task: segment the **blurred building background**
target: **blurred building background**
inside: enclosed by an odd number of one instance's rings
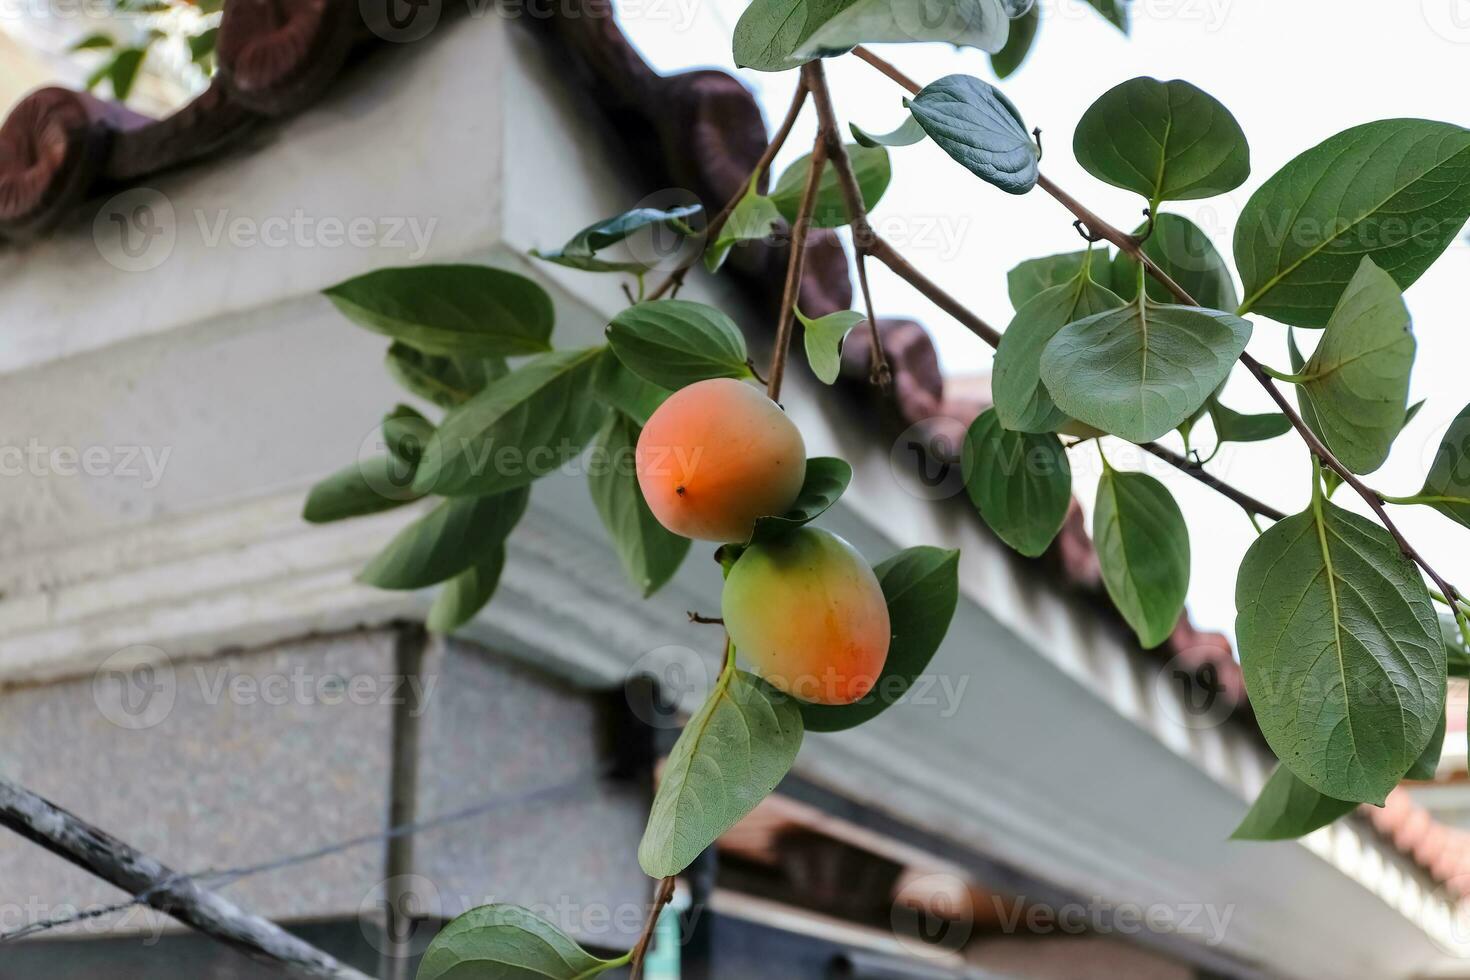
[[[718,568],[697,548],[685,574],[645,603],[624,582],[583,484],[571,475],[537,483],[500,595],[454,640],[422,630],[431,594],[381,593],[352,578],[392,534],[420,513],[415,507],[326,528],[299,517],[306,488],[345,463],[377,452],[379,417],[403,399],[383,370],[381,340],[346,324],[319,290],[371,269],[414,262],[485,262],[537,277],[558,305],[557,342],[594,344],[624,299],[615,279],[533,263],[526,254],[671,186],[629,162],[640,99],[682,124],[709,78],[652,80],[572,4],[547,21],[489,10],[439,20],[419,38],[338,31],[318,13],[281,14],[260,41],[290,35],[299,59],[257,87],[208,82],[190,63],[159,60],[129,105],[157,120],[113,129],[103,158],[59,155],[58,173],[107,173],[62,203],[40,194],[0,225],[0,771],[366,972],[400,977],[447,918],[490,900],[528,904],[597,950],[624,950],[639,930],[651,885],[635,861],[660,757],[677,733],[674,709],[700,700],[718,650],[686,612],[718,607]],[[792,777],[683,878],[648,977],[907,978],[1465,977],[1468,934],[1459,913],[1469,867],[1463,691],[1451,706],[1446,752],[1436,783],[1401,788],[1383,811],[1355,814],[1301,842],[1234,844],[1227,837],[1271,771],[1225,637],[1182,625],[1163,652],[1141,652],[1100,597],[1079,511],[1051,555],[1019,560],[986,531],[942,459],[925,458],[938,433],[958,431],[989,398],[982,374],[943,378],[917,324],[901,325],[899,405],[853,381],[835,395],[795,366],[786,402],[814,454],[840,454],[855,464],[854,486],[826,522],[876,561],[904,546],[944,544],[962,549],[961,605],[941,653],[909,700],[869,726],[841,735],[810,735]],[[0,979],[264,977],[276,974],[164,917],[128,907],[0,945]],[[19,838],[0,831],[0,934],[128,898]],[[88,54],[65,51],[95,25],[8,22],[0,38],[4,102],[57,77],[86,82]],[[720,303],[742,323],[758,355],[770,339],[760,272],[696,282],[687,295]],[[0,182],[44,156],[17,110],[0,133]],[[221,91],[251,112],[247,137],[218,143]],[[367,222],[364,242],[344,241],[327,226]],[[711,161],[665,154],[704,180]]]

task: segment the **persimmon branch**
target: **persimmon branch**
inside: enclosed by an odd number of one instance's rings
[[[1307,425],[1298,411],[1292,406],[1261,364],[1248,352],[1241,352],[1240,361],[1267,392],[1314,455],[1336,474],[1364,500],[1407,558],[1419,566],[1445,595],[1454,598],[1461,594],[1446,582],[1407,539],[1386,511],[1381,496],[1350,471]],[[1043,174],[1038,174],[1037,186],[1058,201],[1098,240],[1105,240],[1129,255],[1183,304],[1198,307],[1202,305],[1143,252],[1139,239],[1106,221]],[[920,91],[916,83],[870,51],[859,47],[852,52],[912,93]],[[1198,479],[1206,474],[1184,461],[1186,465],[1173,464]],[[1218,490],[1227,485],[1212,477],[1204,482]],[[1145,445],[1155,456],[1161,455]],[[1236,492],[1226,495],[1237,499]]]
[[[768,376],[767,394],[774,401],[778,401],[795,321],[795,311],[799,296],[807,244],[820,182],[827,158],[826,141],[820,132],[814,142],[808,173],[797,215],[793,224],[786,278],[779,315],[777,335]]]
[[[777,154],[783,147],[806,101],[808,94],[805,76],[801,75],[786,115],[744,182],[705,228],[703,234],[706,244],[716,240],[736,208],[751,186],[765,174]],[[694,256],[674,271],[646,297],[647,301],[657,300],[681,286],[689,271],[701,258],[704,250],[700,249]]]
[[[870,333],[870,380],[886,388],[891,383],[891,370],[884,351],[868,280],[866,264],[875,234],[869,223],[862,192],[840,131],[821,61],[813,61],[807,83],[818,115],[820,135],[826,140],[828,153],[838,178],[850,224],[857,263],[858,276]]]
[[[641,975],[644,962],[663,908],[672,899],[676,878],[671,876],[660,880],[649,915],[639,939],[630,953],[630,980],[638,980]]]

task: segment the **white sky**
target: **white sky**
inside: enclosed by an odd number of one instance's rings
[[[1198,222],[1228,258],[1235,219],[1252,191],[1293,156],[1347,127],[1380,118],[1414,116],[1470,124],[1470,0],[1134,0],[1134,37],[1126,39],[1079,0],[1044,0],[1042,34],[1023,68],[1001,86],[1031,125],[1043,127],[1044,172],[1114,223],[1129,228],[1140,219],[1141,200],[1088,177],[1071,158],[1071,137],[1079,116],[1106,88],[1136,75],[1187,79],[1220,99],[1237,117],[1251,142],[1253,176],[1243,188],[1220,198],[1164,206]],[[1081,248],[1069,215],[1041,191],[1013,198],[976,179],[928,142],[892,151],[895,179],[874,213],[875,226],[933,279],[999,328],[1011,317],[1004,273],[1022,259]],[[1402,495],[1417,491],[1445,426],[1470,399],[1465,283],[1470,282],[1470,250],[1461,240],[1407,294],[1419,343],[1410,401],[1429,401],[1400,439],[1389,462],[1368,481],[1386,493]],[[1194,558],[1189,605],[1199,625],[1228,632],[1233,629],[1235,569],[1256,535],[1240,510],[1211,491],[1149,458],[1146,469],[1169,484],[1189,520]],[[622,25],[649,60],[665,72],[709,65],[733,71],[729,39],[743,0],[622,0]],[[1270,443],[1224,449],[1211,470],[1283,510],[1301,509],[1309,493],[1306,453],[1290,434]],[[988,370],[990,349],[880,266],[875,266],[874,297],[880,315],[911,315],[923,321],[936,340],[947,374]],[[900,89],[850,56],[827,62],[838,114],[872,131],[885,132],[903,120]],[[1408,536],[1448,579],[1470,589],[1470,532],[1423,507],[1392,509]],[[922,84],[948,73],[969,73],[994,82],[984,53],[928,44],[882,46],[879,51]],[[739,71],[775,123],[788,106],[795,75]],[[1258,317],[1251,351],[1271,365],[1286,368],[1284,326]],[[1223,400],[1238,410],[1266,411],[1271,404],[1255,382],[1238,369]],[[1098,470],[1096,451],[1074,453],[1075,491],[1089,511]],[[809,149],[815,126],[809,109],[776,164],[776,172]],[[1114,465],[1141,466],[1137,451],[1110,439],[1107,450]],[[1349,490],[1334,499],[1363,509]]]

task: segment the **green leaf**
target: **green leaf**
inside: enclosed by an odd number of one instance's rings
[[[1018,310],[1037,295],[1047,289],[1070,282],[1080,274],[1089,250],[1078,251],[1026,260],[1011,269],[1007,275],[1008,296],[1014,309]],[[1106,247],[1092,250],[1105,263],[1107,256]]]
[[[219,29],[216,25],[188,38],[188,43],[192,61],[197,64],[205,60],[216,51]]]
[[[1074,156],[1086,171],[1106,183],[1140,194],[1156,212],[1161,201],[1201,199],[1216,196],[1240,186],[1250,175],[1250,152],[1244,133],[1230,112],[1212,96],[1184,81],[1139,77],[1121,83],[1100,96],[1081,118],[1074,135]]]
[[[1448,674],[1455,677],[1470,678],[1470,643],[1455,616],[1448,613],[1441,613],[1439,617],[1442,637],[1446,647],[1448,662]]]
[[[803,739],[802,714],[796,702],[748,671],[726,669],[705,703],[690,720],[667,759],[638,854],[642,869],[654,879],[681,873],[710,845],[772,793],[793,764]]]
[[[1040,376],[1057,407],[1079,421],[1137,443],[1158,439],[1194,415],[1226,378],[1251,336],[1251,323],[1239,317],[1218,311],[1158,304],[1142,297],[1128,306],[1079,320],[1059,330],[1045,347],[1040,357]]]
[[[814,457],[806,461],[805,477],[797,498],[790,509],[781,515],[757,518],[751,535],[750,544],[783,535],[820,517],[840,498],[850,482],[852,474],[851,466],[845,460],[829,457]]]
[[[1470,132],[1454,124],[1401,118],[1371,123],[1342,132],[1292,160],[1252,195],[1236,227],[1234,250],[1246,297],[1240,311],[1254,311],[1292,326],[1324,327],[1364,256],[1369,256],[1407,290],[1455,238],[1470,216]]]
[[[1212,420],[1218,443],[1246,443],[1270,440],[1291,431],[1291,422],[1282,413],[1242,414],[1234,411],[1212,398],[1208,404],[1208,411]]]
[[[734,322],[721,311],[703,304],[681,300],[660,300],[638,304],[620,311],[612,320],[606,332],[612,349],[625,366],[651,383],[674,390],[695,382],[712,378],[745,378],[751,376],[744,339]]]
[[[837,312],[812,320],[797,310],[796,315],[802,324],[804,344],[808,362],[817,378],[827,385],[835,383],[840,372],[842,343],[851,329],[866,319],[864,314],[849,310]]]
[[[1374,523],[1317,498],[1308,510],[1271,526],[1249,549],[1238,571],[1236,637],[1247,688],[1260,728],[1277,756],[1304,782],[1332,798],[1379,804],[1429,744],[1446,692],[1446,654],[1431,599],[1416,568],[1405,558],[1390,535]]]
[[[764,239],[771,235],[774,227],[784,219],[781,212],[770,198],[756,192],[752,186],[734,208],[715,241],[707,250],[704,257],[706,268],[711,272],[716,272],[723,264],[730,250],[737,242]]]
[[[1202,306],[1209,309],[1234,310],[1240,301],[1227,264],[1202,230],[1187,218],[1165,212],[1156,217],[1153,233],[1143,245],[1142,251]],[[1126,252],[1119,251],[1112,263],[1112,287],[1126,302],[1134,299],[1138,292],[1138,262]],[[1148,277],[1146,289],[1150,298],[1163,303],[1174,302],[1173,295],[1158,281]],[[1141,235],[1148,228],[1146,223],[1134,232]]]
[[[859,44],[927,42],[938,41],[993,52],[1001,51],[1009,37],[1010,21],[1001,0],[852,0],[818,26],[797,48],[796,55],[806,57],[844,52]]]
[[[636,231],[655,226],[671,229],[682,236],[689,230],[684,220],[703,211],[699,203],[665,209],[647,207],[637,208],[598,222],[581,230],[559,249],[547,252],[532,249],[530,254],[536,258],[584,271],[603,272],[641,271],[650,267],[650,263],[635,261],[609,261],[596,258],[598,252],[625,239]]]
[[[147,53],[146,49],[137,47],[119,50],[107,68],[107,76],[111,84],[115,99],[120,102],[125,101],[131,93],[143,61]]]
[[[860,128],[854,123],[849,124],[850,132],[861,147],[874,147],[879,146],[896,147],[912,145],[924,139],[927,135],[916,119],[910,114],[897,128],[885,134],[873,135]]]
[[[991,67],[998,78],[1005,79],[1014,74],[1024,62],[1032,47],[1038,34],[1042,7],[1037,2],[1023,16],[1011,19],[1009,36],[1004,47],[999,51],[991,55]]]
[[[1044,553],[1061,529],[1071,502],[1071,471],[1066,452],[1055,434],[1034,434],[1008,431],[1002,427],[994,409],[982,413],[969,428],[963,448],[962,465],[967,493],[984,520],[1006,544],[1027,557],[1036,557]]]
[[[1043,351],[1054,336],[1068,324],[1123,305],[1123,301],[1110,291],[1094,282],[1079,264],[1076,274],[1069,282],[1044,290],[1022,305],[1002,336],[995,355],[992,382],[992,394],[998,419],[1007,429],[1024,432],[1056,432],[1071,420],[1057,405],[1041,382],[1040,365]]]
[[[312,487],[304,504],[303,519],[311,523],[325,523],[387,511],[419,499],[422,495],[409,489],[415,472],[413,466],[390,456],[373,458],[349,465],[324,479]]]
[[[501,577],[506,557],[506,547],[502,544],[488,548],[477,562],[448,581],[434,601],[426,622],[427,628],[432,632],[450,633],[472,619],[492,598]]]
[[[526,510],[530,489],[522,487],[504,493],[446,500],[424,517],[405,528],[378,554],[358,576],[359,581],[384,589],[413,590],[442,582],[475,565],[502,544]]]
[[[436,935],[423,956],[416,980],[585,980],[622,963],[594,958],[555,926],[524,909],[509,905],[488,905],[473,909],[453,920]]]
[[[738,21],[733,34],[733,59],[737,66],[763,71],[785,71],[811,60],[810,56],[796,56],[796,52],[817,28],[850,4],[853,0],[752,0]]]
[[[1101,15],[1121,31],[1125,35],[1129,35],[1131,29],[1128,5],[1132,0],[1086,0],[1089,4]]]
[[[538,357],[499,380],[447,415],[425,448],[414,483],[414,489],[448,496],[496,493],[528,484],[576,458],[595,431],[604,409],[591,392],[594,371],[603,347],[552,352]]]
[[[599,356],[593,379],[593,394],[599,401],[627,416],[640,426],[645,425],[652,414],[674,392],[645,380],[627,368],[609,347]]]
[[[851,729],[872,719],[899,701],[928,666],[947,633],[958,602],[958,551],[922,546],[904,550],[873,567],[887,602],[892,632],[889,652],[883,671],[870,692],[854,704],[835,706],[801,703],[801,711],[807,731],[833,732]]]
[[[906,103],[922,127],[946,153],[975,175],[1009,193],[1020,194],[1030,191],[1038,179],[1039,153],[1018,110],[1002,92],[978,78],[957,74],[944,77],[930,84]]]
[[[1358,804],[1325,796],[1297,778],[1288,767],[1279,764],[1244,819],[1230,837],[1237,840],[1272,841],[1298,838],[1330,824],[1355,809]]]
[[[94,50],[111,49],[115,43],[111,36],[101,33],[92,33],[73,44],[68,50],[72,52],[87,50]]]
[[[1431,781],[1435,778],[1443,748],[1447,727],[1447,707],[1441,709],[1439,721],[1428,744],[1420,756],[1409,769],[1404,778],[1410,780]]]
[[[691,541],[665,529],[652,513],[643,496],[636,476],[634,455],[641,429],[637,423],[618,412],[609,413],[593,444],[588,483],[594,503],[628,577],[646,599],[671,579],[688,552]]]
[[[1099,483],[1093,517],[1093,534],[1104,583],[1110,596],[1145,648],[1158,646],[1171,635],[1183,611],[1190,577],[1190,548],[1188,528],[1177,504],[1164,485],[1146,474],[1119,472],[1107,467]]]
[[[382,428],[385,443],[393,456],[411,465],[417,465],[424,446],[434,429],[433,424],[415,409],[407,405],[399,404],[383,419]]]
[[[1450,424],[1438,448],[1424,483],[1417,496],[1422,501],[1459,523],[1470,528],[1470,404]]]
[[[469,400],[490,382],[508,373],[508,368],[503,360],[496,358],[442,356],[427,354],[401,341],[395,341],[389,348],[386,358],[387,372],[405,389],[445,409],[451,409]]]
[[[867,147],[847,143],[846,148],[867,211],[871,214],[891,180],[891,167],[887,150],[881,146]],[[850,220],[835,167],[829,164],[823,170],[813,211],[812,228],[833,228],[845,226]],[[794,224],[800,207],[811,159],[810,153],[797,160],[784,171],[769,195],[785,220]]]
[[[511,356],[546,352],[554,320],[552,300],[539,285],[524,276],[479,265],[427,265],[379,270],[345,281],[323,292],[343,314],[359,326],[395,338],[429,354]]]
[[[1369,473],[1382,465],[1404,424],[1410,375],[1415,349],[1408,312],[1396,281],[1365,257],[1357,274],[1342,295],[1316,350],[1301,371],[1300,399],[1311,403],[1313,428],[1342,463],[1355,473]]]

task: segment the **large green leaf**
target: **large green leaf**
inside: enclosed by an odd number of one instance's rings
[[[1238,840],[1270,841],[1295,839],[1330,824],[1353,810],[1358,804],[1325,796],[1296,777],[1288,767],[1279,764],[1244,819],[1231,836]]]
[[[852,0],[818,26],[797,48],[796,55],[806,57],[846,51],[859,44],[925,42],[938,41],[993,52],[1002,50],[1008,38],[1011,23],[1001,0]]]
[[[634,466],[634,453],[641,430],[639,425],[619,412],[610,412],[594,442],[589,467],[589,487],[595,506],[614,544],[625,573],[646,599],[672,577],[688,552],[691,541],[669,531],[660,524],[646,503],[639,486]]]
[[[1226,378],[1251,336],[1251,323],[1231,314],[1191,307],[1156,304],[1144,296],[1123,308],[1090,316],[1064,327],[1047,343],[1040,357],[1040,377],[1058,408],[1081,422],[1137,443],[1155,440],[1192,417]]]
[[[963,447],[962,467],[967,493],[984,520],[1004,542],[1022,554],[1035,558],[1045,552],[1061,528],[1071,502],[1071,471],[1066,452],[1056,435],[1006,431],[993,408],[980,415],[969,428]]]
[[[443,408],[452,409],[468,400],[484,388],[487,383],[509,372],[505,362],[498,358],[439,356],[427,354],[403,342],[395,341],[388,350],[385,363],[389,374],[408,391]]]
[[[1410,375],[1415,349],[1409,315],[1397,283],[1365,257],[1357,273],[1344,291],[1317,347],[1301,371],[1300,396],[1311,404],[1313,428],[1340,461],[1355,473],[1370,473],[1384,463],[1404,423]]]
[[[1210,198],[1240,186],[1250,174],[1250,154],[1245,135],[1231,113],[1213,97],[1183,80],[1162,81],[1141,76],[1119,84],[1099,97],[1081,118],[1074,135],[1074,155],[1083,168],[1102,181],[1142,195],[1156,211],[1160,201]]]
[[[1250,700],[1262,731],[1279,758],[1304,782],[1334,799],[1380,804],[1429,743],[1446,697],[1446,654],[1432,602],[1417,570],[1382,527],[1318,498],[1308,510],[1273,525],[1250,547],[1238,571],[1236,638]]]
[[[1005,79],[1015,73],[1024,62],[1033,46],[1039,31],[1042,8],[1042,4],[1036,3],[1020,17],[1011,19],[1009,36],[1004,47],[991,55],[991,67],[998,78]]]
[[[625,366],[647,381],[668,389],[677,389],[697,381],[715,378],[742,378],[751,376],[744,339],[735,323],[721,311],[703,304],[681,300],[660,300],[635,305],[619,311],[606,330],[610,346]]]
[[[1096,284],[1079,264],[1077,272],[1070,281],[1043,291],[1022,305],[1002,336],[995,355],[992,382],[992,394],[998,419],[1008,429],[1024,432],[1056,432],[1071,419],[1058,407],[1041,381],[1040,366],[1043,351],[1059,330],[1074,322],[1123,305],[1123,301],[1109,290]]]
[[[1208,309],[1233,310],[1238,306],[1239,299],[1228,265],[1202,230],[1187,218],[1164,212],[1156,217],[1153,232],[1142,247],[1143,252],[1200,304]],[[1113,290],[1125,300],[1133,300],[1138,292],[1138,263],[1130,254],[1120,250],[1113,260],[1111,282]],[[1163,303],[1174,302],[1173,294],[1159,282],[1150,277],[1145,285],[1150,298]],[[1146,223],[1134,232],[1140,234],[1147,229]]]
[[[429,630],[441,633],[450,633],[474,617],[492,598],[502,574],[506,557],[506,550],[503,543],[486,550],[476,563],[447,581],[431,607],[426,623]]]
[[[842,344],[851,329],[866,319],[863,313],[849,310],[838,311],[815,319],[808,318],[797,309],[796,314],[803,326],[803,341],[809,365],[816,376],[825,384],[834,384],[840,373]]]
[[[1406,290],[1446,248],[1470,217],[1470,131],[1448,123],[1407,118],[1369,123],[1340,133],[1289,162],[1252,195],[1237,224],[1234,251],[1246,298],[1241,307],[1298,327],[1324,327],[1365,254]]]
[[[998,89],[975,77],[953,74],[932,82],[906,103],[922,127],[946,153],[975,175],[1009,193],[1021,194],[1032,190],[1039,176],[1039,152],[1017,108]]]
[[[638,854],[643,871],[657,879],[681,873],[708,847],[771,793],[788,772],[800,748],[803,734],[802,713],[794,699],[777,691],[759,677],[741,670],[725,670],[705,703],[690,720],[668,756]]]
[[[586,980],[621,963],[593,957],[555,926],[524,909],[509,905],[488,905],[473,909],[452,921],[434,937],[422,960],[415,980]]]
[[[529,497],[529,487],[486,496],[453,498],[443,502],[427,515],[401,531],[368,565],[358,576],[360,581],[385,589],[414,590],[442,582],[475,565],[501,546],[525,511]]]
[[[311,523],[325,523],[387,511],[419,499],[422,495],[410,490],[415,466],[392,456],[370,458],[348,466],[327,477],[311,488],[304,506],[303,519]]]
[[[869,721],[901,699],[927,667],[946,635],[958,603],[958,551],[924,546],[905,549],[874,567],[887,604],[893,634],[883,671],[868,694],[854,704],[833,706],[802,702],[801,711],[807,730],[822,732],[846,730]]]
[[[653,413],[673,393],[671,390],[647,381],[627,368],[609,347],[599,356],[593,378],[593,394],[600,401],[626,415],[640,426],[645,425]]]
[[[867,147],[856,144],[847,144],[846,149],[867,211],[872,212],[891,181],[891,166],[887,150],[882,146]],[[833,228],[846,226],[850,220],[836,169],[829,163],[823,171],[813,209],[812,226],[818,228]],[[798,159],[783,172],[769,195],[781,215],[794,225],[799,210],[811,161],[809,154]]]
[[[1418,501],[1428,504],[1462,525],[1470,527],[1470,404],[1450,424],[1438,448],[1424,483],[1417,496]]]
[[[839,499],[850,483],[852,472],[850,464],[840,458],[826,457],[815,457],[807,460],[804,480],[796,501],[783,515],[756,518],[751,537],[751,543],[778,537],[811,522],[822,515]]]
[[[508,356],[540,353],[550,349],[549,339],[554,321],[553,303],[544,289],[526,277],[498,269],[471,265],[427,265],[379,270],[346,281],[323,291],[340,311],[359,326],[394,338],[430,354]]]
[[[816,29],[849,4],[853,0],[753,0],[738,20],[733,33],[733,59],[736,66],[771,72],[788,70],[810,60],[810,56],[798,57],[795,53]]]
[[[1009,271],[1007,275],[1008,296],[1014,309],[1018,310],[1038,294],[1047,289],[1070,282],[1078,276],[1089,250],[1053,255],[1023,261]],[[1106,264],[1107,248],[1090,249],[1094,254],[1094,268],[1101,267],[1102,271],[1108,272]]]
[[[702,205],[693,204],[665,209],[646,207],[637,208],[598,222],[581,230],[559,249],[547,252],[533,249],[530,254],[543,260],[585,271],[602,272],[640,271],[651,267],[654,263],[639,261],[611,261],[598,258],[597,253],[614,244],[621,242],[636,231],[655,226],[668,228],[681,235],[689,230],[685,220],[701,212]]]
[[[1190,547],[1188,529],[1178,505],[1164,485],[1147,474],[1122,472],[1107,468],[1099,483],[1093,517],[1093,535],[1104,583],[1110,596],[1145,648],[1154,648],[1169,637],[1183,612],[1190,576]]]
[[[447,415],[425,448],[413,485],[416,490],[446,495],[489,494],[523,486],[551,472],[578,456],[601,420],[602,404],[592,394],[592,382],[602,348],[558,351],[540,356],[500,379]]]

